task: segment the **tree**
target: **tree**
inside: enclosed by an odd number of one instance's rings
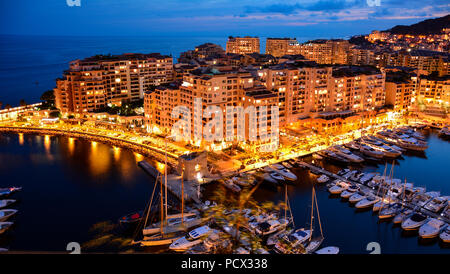
[[[23,99],[21,99],[19,105],[22,106],[26,106],[27,104],[25,100]]]
[[[2,109],[3,104],[0,100],[0,109]]]
[[[228,195],[226,189],[221,188],[215,192],[214,199],[218,204],[208,210],[208,215],[212,216],[212,217],[219,226],[227,226],[232,228],[232,231],[225,236],[229,239],[232,244],[230,251],[231,252],[240,247],[250,248],[251,253],[263,247],[261,238],[246,229],[241,228],[250,221],[248,219],[243,212],[245,208],[252,208],[252,214],[260,214],[263,212],[269,213],[267,212],[279,211],[285,204],[274,205],[272,202],[266,202],[262,204],[258,204],[252,197],[253,193],[259,188],[259,184],[251,189],[244,189],[237,195]]]
[[[48,109],[56,107],[55,106],[55,99],[54,90],[47,90],[41,95],[40,100],[44,101],[42,105],[43,110],[44,109]]]

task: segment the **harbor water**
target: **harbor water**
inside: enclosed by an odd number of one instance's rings
[[[116,223],[119,217],[144,208],[148,201],[153,188],[153,180],[136,165],[144,157],[123,149],[66,137],[8,134],[0,134],[0,187],[13,186],[22,186],[23,190],[11,197],[20,201],[12,207],[19,210],[18,214],[10,220],[15,222],[14,227],[5,235],[0,236],[0,247],[8,247],[12,250],[23,251],[65,251],[69,242],[85,242],[91,239],[92,235],[89,231],[94,224],[105,221]],[[438,240],[422,241],[413,233],[404,234],[399,226],[395,226],[390,222],[380,222],[371,210],[359,212],[346,201],[331,197],[325,185],[316,185],[319,213],[325,239],[323,246],[338,246],[342,253],[368,254],[367,246],[371,241],[380,244],[381,253],[441,253],[450,254],[450,248],[442,245]],[[448,175],[448,164],[450,152],[450,142],[440,139],[435,132],[428,132],[427,137],[429,147],[423,155],[405,155],[397,161],[394,170],[394,177],[426,187],[428,191],[434,190],[439,191],[444,195],[450,195],[450,182]],[[293,169],[299,178],[296,183],[288,187],[288,193],[296,227],[305,227],[310,220],[311,191],[317,177],[304,169]],[[273,190],[261,188],[254,195],[257,201],[284,201],[284,189]],[[357,167],[365,172],[384,172],[384,163],[377,166],[369,165]],[[323,162],[324,168],[336,172],[343,167]],[[208,191],[218,186],[211,184],[207,187]],[[157,165],[153,160],[147,159],[151,163]]]

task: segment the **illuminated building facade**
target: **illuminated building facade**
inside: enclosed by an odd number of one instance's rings
[[[172,81],[173,77],[173,68],[172,57],[155,54],[124,54],[116,56],[95,56],[84,59],[71,62],[69,70],[65,72],[63,78],[57,79],[56,86],[54,90],[55,95],[56,105],[63,113],[84,113],[94,111],[102,108],[109,104],[120,105],[124,102],[129,102],[138,100],[143,98],[144,92],[153,86]]]
[[[231,37],[231,35],[228,39],[226,46],[226,53],[243,54],[260,53],[260,42],[259,37],[248,37],[250,36],[242,37]]]

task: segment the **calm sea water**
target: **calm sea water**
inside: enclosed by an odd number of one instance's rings
[[[143,53],[157,52],[178,58],[181,52],[194,49],[198,45],[209,42],[218,44],[225,48],[227,37],[201,37],[197,36],[189,37],[178,36],[174,37],[158,37],[154,36],[142,37],[97,37],[67,36],[24,36],[0,35],[0,101],[4,104],[18,105],[20,100],[24,99],[28,102],[35,102],[39,100],[41,94],[45,91],[55,87],[55,79],[61,77],[64,70],[68,69],[70,61],[100,54],[118,54],[134,52]],[[261,37],[261,51],[265,50],[265,37]],[[301,41],[306,41],[314,37],[297,38]]]
[[[12,208],[18,209],[19,213],[12,219],[15,225],[7,234],[0,236],[0,246],[6,246],[14,250],[64,251],[68,242],[83,243],[93,238],[88,232],[94,224],[105,221],[116,223],[121,216],[144,209],[153,189],[153,180],[138,167],[136,163],[144,158],[127,150],[117,149],[98,143],[94,145],[90,142],[77,139],[72,141],[64,137],[48,137],[33,135],[6,134],[0,136],[0,188],[14,185],[23,186],[23,190],[10,197],[19,201]]]
[[[0,236],[0,247],[7,246],[12,250],[64,251],[68,242],[84,242],[91,239],[92,235],[88,231],[94,224],[104,221],[116,222],[120,216],[144,208],[153,190],[153,181],[136,164],[142,157],[126,150],[116,150],[99,142],[95,147],[92,143],[76,139],[73,143],[64,137],[48,137],[32,135],[5,134],[0,136],[0,187],[15,185],[23,185],[23,191],[14,195],[20,202],[13,207],[20,211],[14,219],[15,225],[7,235]],[[370,211],[358,212],[339,198],[331,198],[325,186],[318,186],[317,191],[319,211],[325,238],[324,245],[340,246],[342,253],[368,253],[365,248],[369,242],[378,242],[381,246],[381,253],[450,253],[450,249],[436,241],[419,241],[417,235],[402,233],[401,228],[389,222],[379,222],[377,216]],[[426,158],[411,155],[399,160],[395,168],[394,176],[425,186],[430,190],[439,190],[445,195],[450,195],[450,182],[447,175],[450,150],[450,143],[438,138],[434,132],[427,136],[429,143],[429,147],[425,154]],[[296,185],[289,186],[288,191],[296,227],[303,227],[310,219],[311,189],[315,178],[305,170],[292,170],[300,177]],[[262,188],[255,193],[255,198],[260,202],[270,200],[276,202],[285,200],[283,188],[275,191]],[[364,171],[378,170],[382,174],[384,167],[363,166]],[[336,171],[338,167],[326,164],[325,168]],[[207,189],[209,193],[217,186],[209,185]]]

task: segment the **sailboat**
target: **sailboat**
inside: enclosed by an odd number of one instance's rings
[[[316,193],[315,194],[315,189],[313,186],[312,191],[312,200],[311,217],[310,230],[311,232],[309,240],[309,243],[305,248],[306,253],[310,254],[315,252],[321,245],[323,243],[324,239],[321,223],[320,219],[320,215],[318,207]],[[320,236],[314,237],[313,239],[313,235],[314,229],[313,231],[314,217],[314,205],[317,211],[318,220],[320,231]]]
[[[387,163],[386,161],[385,169],[382,178],[384,179],[378,184],[377,196],[382,195],[382,197],[379,201],[374,204],[372,208],[374,212],[381,210],[384,206],[386,204],[390,204],[390,195],[388,200],[387,198],[386,200],[386,195],[388,191],[388,187],[387,189],[385,185],[386,183],[386,177]],[[388,180],[391,184],[392,182],[391,175],[393,171],[394,164],[392,164],[391,170],[389,174]]]
[[[151,199],[147,209],[146,217],[144,223],[142,232],[144,236],[144,239],[138,242],[141,246],[153,246],[168,245],[183,237],[188,229],[201,224],[203,220],[195,214],[190,213],[184,216],[184,190],[183,171],[182,169],[181,180],[181,206],[182,204],[181,213],[182,214],[168,215],[167,210],[167,193],[165,193],[165,207],[164,207],[163,184],[162,177],[158,176],[155,182],[155,184]],[[148,217],[150,212],[156,187],[158,180],[160,177],[160,221],[159,223],[147,226]],[[167,192],[167,168],[164,173],[166,187],[165,189]]]

